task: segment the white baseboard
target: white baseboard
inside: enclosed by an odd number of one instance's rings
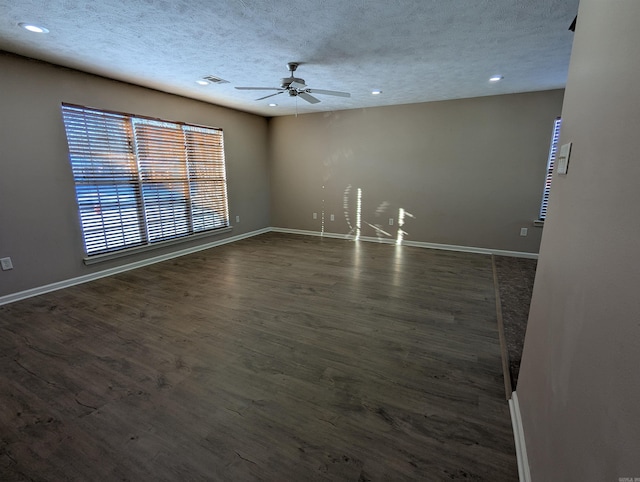
[[[214,241],[201,245],[176,251],[162,255],[149,258],[139,261],[99,271],[89,274],[53,283],[0,297],[0,305],[2,305],[65,288],[95,280],[141,267],[175,258],[214,247],[230,243],[258,235],[270,232],[272,228],[264,228],[259,230],[246,233]]]
[[[416,247],[463,252],[523,258],[534,259],[538,259],[538,253],[533,253],[503,250],[455,245],[442,244],[407,240],[403,240],[401,245]],[[341,239],[356,240],[353,235],[344,234],[293,229],[286,228],[272,227],[270,231],[283,233],[325,237],[332,238]],[[378,238],[374,237],[360,236],[358,240],[369,242],[374,242],[384,244],[396,244],[396,240],[391,238]]]
[[[514,391],[510,400],[509,401],[509,405],[511,416],[514,435],[519,477],[519,482],[531,482],[531,477],[527,454],[522,422],[517,393]]]
[[[112,268],[34,288],[0,297],[0,305],[6,304],[98,279],[170,259],[186,255],[206,249],[262,234],[270,232],[275,232],[351,240],[355,239],[353,235],[312,231],[273,227],[268,227],[262,229],[218,240],[194,247],[181,250]],[[401,245],[416,247],[463,252],[537,259],[538,255],[533,253],[510,251],[473,247],[422,242],[407,240],[403,240]],[[396,239],[361,236],[359,240],[367,242],[373,242],[385,244],[396,244]]]

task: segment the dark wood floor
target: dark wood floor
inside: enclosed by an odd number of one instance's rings
[[[537,260],[533,259],[518,258],[501,256],[495,256],[494,260],[496,271],[496,277],[501,303],[501,313],[503,322],[506,353],[512,390],[516,390],[522,355],[530,305],[532,296],[537,264]]]
[[[164,481],[211,480],[343,481],[394,480],[456,480],[517,481],[517,469],[508,405],[505,400],[496,319],[492,264],[489,256],[271,233],[0,307],[0,480]]]

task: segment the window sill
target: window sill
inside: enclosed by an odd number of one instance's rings
[[[544,220],[543,220],[538,219],[533,221],[533,225],[536,227],[543,227],[544,225]]]
[[[227,233],[231,232],[233,229],[230,225],[229,227],[221,228],[205,232],[150,244],[124,249],[119,251],[84,257],[83,260],[84,264],[88,266],[99,263],[150,251],[169,246],[181,244],[187,242]]]

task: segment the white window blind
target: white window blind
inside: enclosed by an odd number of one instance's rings
[[[205,231],[229,226],[223,136],[220,129],[157,120],[64,104],[62,108],[76,190],[76,194],[87,255],[96,255],[191,235]]]
[[[547,164],[547,172],[546,174],[539,216],[540,220],[545,220],[547,215],[548,204],[553,172],[555,165],[557,150],[557,146],[559,139],[561,124],[561,118],[556,118],[554,123]]]

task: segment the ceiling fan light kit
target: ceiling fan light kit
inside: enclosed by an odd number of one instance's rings
[[[294,73],[297,69],[299,64],[295,62],[289,62],[287,65],[290,72],[290,76],[281,79],[281,83],[279,88],[273,87],[234,87],[239,90],[275,90],[276,92],[256,99],[256,102],[262,100],[287,92],[290,97],[299,97],[312,104],[320,103],[320,100],[310,94],[328,95],[342,97],[350,97],[349,93],[343,92],[320,89],[313,89],[307,86],[303,78],[294,77]]]

